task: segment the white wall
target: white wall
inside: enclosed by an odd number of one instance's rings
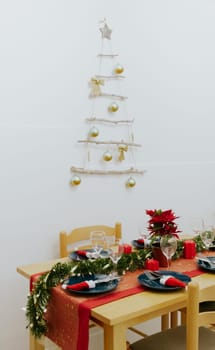
[[[24,350],[28,348],[24,314],[21,308],[25,304],[27,284],[16,272],[16,266],[58,257],[58,233],[60,229],[68,229],[80,225],[99,223],[113,224],[117,220],[122,221],[124,238],[128,242],[137,235],[139,226],[146,223],[145,208],[172,208],[180,217],[178,223],[183,232],[192,232],[192,218],[201,217],[215,222],[214,188],[215,168],[214,149],[215,79],[215,51],[214,47],[215,27],[215,4],[213,0],[154,0],[110,1],[96,0],[87,1],[49,0],[7,0],[0,3],[0,156],[1,248],[0,260],[2,268],[0,297],[1,303],[0,330],[0,348],[10,350],[15,348]],[[88,82],[97,69],[97,56],[100,46],[99,20],[105,17],[113,30],[112,45],[120,55],[120,61],[125,68],[126,79],[124,89],[128,98],[127,109],[135,119],[134,132],[136,141],[143,144],[143,149],[137,151],[137,162],[147,171],[146,175],[137,179],[137,186],[131,191],[126,190],[120,178],[107,179],[94,177],[87,178],[79,188],[72,189],[69,185],[71,165],[82,159],[83,155],[76,143],[77,139],[85,135],[86,127],[84,120],[90,109]]]

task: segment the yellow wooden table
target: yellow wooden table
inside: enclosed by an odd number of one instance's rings
[[[186,308],[187,295],[186,290],[181,290],[170,293],[147,291],[136,294],[96,307],[91,310],[91,318],[102,326],[104,330],[104,350],[126,350],[126,330],[130,327],[145,321],[173,312],[181,309]],[[36,273],[50,270],[53,265],[57,262],[66,262],[68,258],[64,258],[31,265],[18,267],[16,272],[27,278]],[[212,284],[214,284],[214,274],[205,273],[193,278],[200,283],[200,289],[206,288]],[[30,350],[34,350],[43,349],[43,347],[38,347],[31,336]]]

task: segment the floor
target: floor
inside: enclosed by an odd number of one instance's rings
[[[102,328],[98,327],[95,327],[90,330],[89,350],[102,350],[104,349],[103,344],[103,332]],[[156,320],[149,321],[145,323],[138,326],[137,328],[138,328],[142,331],[148,334],[151,334],[159,330],[160,324],[160,319],[154,319]],[[127,350],[129,350],[129,342],[131,343],[141,338],[139,336],[128,330],[127,333],[127,337],[128,341],[127,346]],[[45,338],[45,349],[48,350],[60,350],[60,348],[55,344],[47,338]]]

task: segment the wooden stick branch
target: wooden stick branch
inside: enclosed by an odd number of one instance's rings
[[[121,124],[119,123],[124,124],[122,123],[126,124],[129,124],[134,122],[134,119],[126,120],[113,120],[102,118],[90,117],[92,118],[86,118],[86,121],[91,122],[103,122],[115,124]]]
[[[126,169],[122,170],[97,170],[95,169],[93,170],[73,166],[72,165],[71,170],[73,173],[88,174],[105,175],[115,175],[132,174],[138,174],[142,175],[146,172],[145,171],[136,169],[131,167],[131,168]]]
[[[111,80],[124,79],[125,77],[126,76],[118,75],[105,76],[103,75],[95,75],[95,78],[98,79],[104,79]]]
[[[115,57],[120,55],[117,54],[99,54],[96,56],[101,57]]]
[[[112,98],[120,100],[124,100],[128,98],[125,96],[113,94],[105,93],[101,93],[98,95],[91,94],[88,96],[92,98],[99,97],[105,97]]]
[[[84,139],[86,140],[78,140],[79,143],[86,143],[103,144],[109,144],[107,145],[112,144],[121,145],[121,144],[134,147],[142,147],[142,145],[140,144],[132,143],[121,141],[122,142],[116,141],[99,141]]]

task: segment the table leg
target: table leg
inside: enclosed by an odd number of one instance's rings
[[[104,325],[104,350],[126,350],[127,346],[126,345],[126,329],[121,325],[110,326],[108,325]]]

